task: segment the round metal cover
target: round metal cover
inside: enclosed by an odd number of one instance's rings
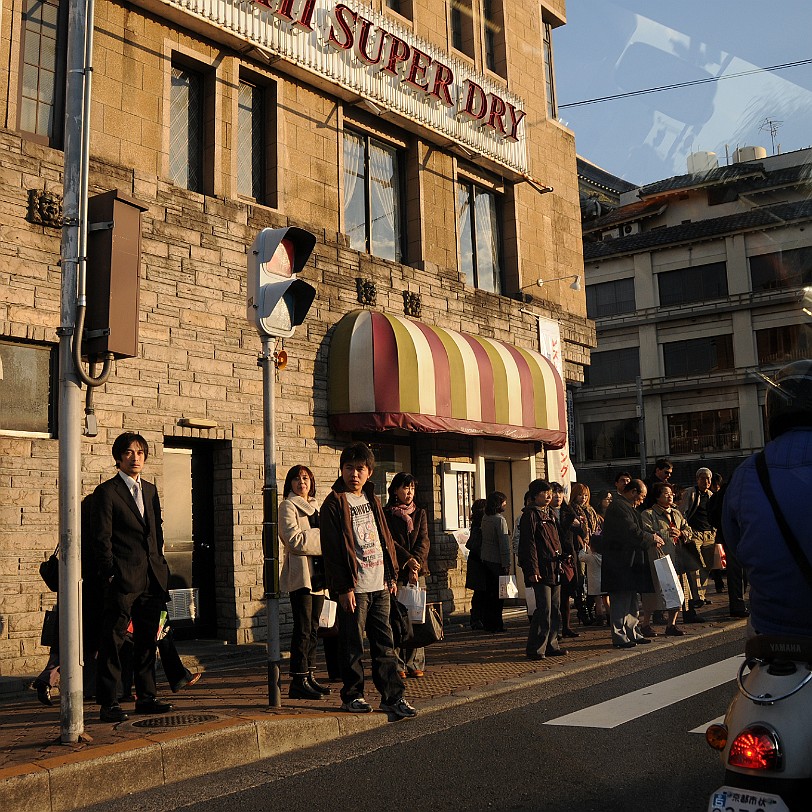
[[[180,727],[199,724],[207,722],[215,721],[219,718],[217,714],[205,713],[175,713],[151,716],[132,723],[132,727],[156,729]]]

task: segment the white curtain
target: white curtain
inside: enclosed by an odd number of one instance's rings
[[[373,142],[370,146],[370,174],[372,201],[371,252],[386,259],[399,260],[400,254],[399,189],[396,151]]]
[[[351,247],[357,250],[366,250],[366,215],[363,194],[360,203],[354,199],[358,181],[363,178],[364,160],[364,146],[361,138],[349,132],[344,132],[343,160],[344,164],[344,210],[345,218],[344,231],[349,236]]]
[[[493,292],[500,292],[500,281],[501,275],[499,263],[499,231],[495,196],[490,193],[476,189],[474,211],[477,254],[477,287]]]

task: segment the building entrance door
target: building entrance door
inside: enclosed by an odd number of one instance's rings
[[[187,446],[164,447],[164,475],[163,526],[165,546],[164,552],[170,567],[170,589],[174,619],[172,623],[177,637],[200,637],[213,636],[215,629],[213,475],[213,458],[211,446],[205,442]]]

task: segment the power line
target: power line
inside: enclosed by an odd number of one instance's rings
[[[785,69],[804,65],[812,63],[812,58],[768,67],[749,70],[716,77],[712,77],[627,92],[594,98],[571,103],[557,105],[559,109],[601,103],[601,102],[636,96],[697,85],[716,82],[726,79],[735,78],[765,72]]]

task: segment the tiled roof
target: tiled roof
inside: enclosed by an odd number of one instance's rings
[[[577,159],[577,172],[578,176],[596,185],[604,187],[614,192],[618,193],[630,191],[637,188],[637,184],[632,183],[616,176],[609,172],[578,156]]]
[[[649,184],[640,188],[639,194],[641,198],[673,191],[710,186],[708,185],[726,184],[739,179],[765,177],[765,171],[763,165],[757,162],[748,162],[721,167],[702,173],[679,175]]]
[[[585,234],[591,232],[602,231],[624,222],[638,220],[661,213],[667,206],[668,197],[664,195],[657,198],[640,201],[626,205],[588,223],[584,223],[583,230]]]
[[[588,261],[616,255],[640,252],[665,246],[708,239],[727,234],[761,228],[776,227],[800,220],[812,219],[812,199],[790,203],[784,203],[717,218],[694,222],[614,239],[606,242],[585,242],[583,246],[584,260]]]

